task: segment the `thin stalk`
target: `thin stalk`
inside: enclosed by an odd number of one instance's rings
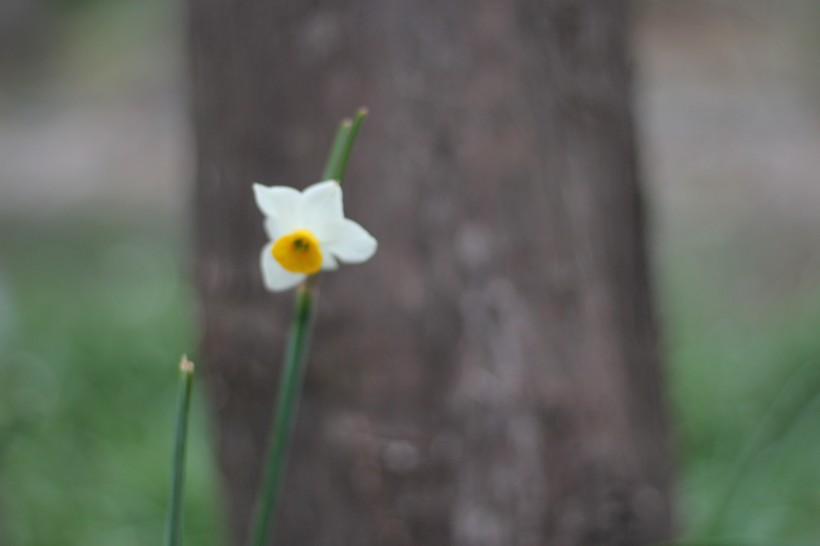
[[[194,365],[183,355],[180,364],[180,376],[176,415],[175,436],[172,460],[172,475],[165,546],[178,546],[181,542],[181,525],[182,501],[184,485],[185,463],[185,457],[187,441],[188,417],[189,413]]]
[[[334,174],[331,178],[338,180],[341,185],[345,175],[348,162],[361,125],[368,113],[367,109],[362,106],[357,112],[350,126],[344,143],[344,147]]]
[[[349,137],[351,127],[353,123],[351,119],[344,119],[340,124],[337,130],[327,161],[321,180],[339,179],[336,178],[341,157],[346,147],[346,143]]]
[[[287,454],[303,376],[303,364],[307,351],[318,279],[312,276],[300,286],[297,292],[293,319],[280,380],[261,495],[258,501],[249,543],[250,546],[266,546],[276,510],[281,483],[284,478]],[[336,180],[341,184],[345,174],[347,164],[360,126],[367,113],[366,109],[360,108],[353,120],[346,119],[342,121],[337,131],[327,162],[323,176],[324,180]]]
[[[292,328],[288,342],[284,365],[281,375],[275,415],[262,494],[257,510],[251,544],[255,546],[262,546],[266,544],[272,518],[275,511],[280,484],[284,474],[285,460],[302,380],[302,362],[305,356],[313,311],[314,290],[305,283],[298,290]]]

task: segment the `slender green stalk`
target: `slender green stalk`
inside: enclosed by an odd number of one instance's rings
[[[296,306],[283,369],[281,374],[275,414],[262,495],[258,504],[251,544],[255,546],[262,546],[266,544],[272,518],[275,511],[280,484],[284,474],[285,460],[302,380],[302,363],[306,352],[313,309],[313,290],[304,284],[299,287],[297,295]]]
[[[337,180],[342,184],[346,171],[348,162],[361,125],[368,113],[367,108],[360,108],[357,112],[351,124],[344,141],[344,147],[341,153],[336,169],[331,178]]]
[[[185,456],[187,440],[188,418],[194,369],[194,364],[183,355],[180,365],[180,378],[177,405],[174,446],[172,458],[172,476],[165,546],[178,546],[181,542],[181,521],[185,466]]]
[[[249,544],[253,546],[266,546],[271,527],[276,511],[278,497],[285,471],[286,459],[303,376],[303,362],[306,355],[312,319],[317,279],[313,277],[304,282],[298,289],[292,324],[280,380],[261,495],[258,501]],[[324,181],[332,179],[342,183],[351,151],[360,126],[367,112],[363,107],[352,120],[343,120],[338,129],[330,152],[323,176]]]
[[[341,184],[345,175],[350,155],[360,127],[368,112],[366,108],[362,107],[357,112],[352,120],[346,119],[341,122],[336,134],[325,168],[322,179],[325,180],[337,180]]]
[[[337,130],[326,164],[321,180],[326,180],[337,179],[338,165],[340,162],[341,156],[346,147],[346,142],[348,139],[353,122],[349,119],[344,119],[340,124]]]

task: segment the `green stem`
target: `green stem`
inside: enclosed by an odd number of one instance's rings
[[[353,119],[344,119],[337,130],[325,168],[322,180],[336,180],[341,184],[344,178],[346,171],[348,162],[360,127],[368,112],[366,108],[362,107],[357,112]]]
[[[177,405],[174,446],[172,462],[172,477],[170,493],[170,500],[166,533],[166,546],[178,546],[181,542],[181,520],[183,491],[184,487],[185,457],[187,440],[188,418],[190,403],[194,366],[184,355],[180,363],[180,378]]]
[[[336,180],[341,184],[345,176],[348,162],[361,125],[368,112],[366,108],[360,108],[357,112],[350,126],[343,144],[344,147],[340,156],[338,164],[332,178]]]
[[[284,474],[287,453],[303,376],[303,362],[305,357],[313,312],[314,296],[317,278],[313,276],[301,285],[297,293],[295,310],[280,380],[263,484],[253,523],[250,546],[266,546]],[[359,128],[367,113],[366,109],[360,108],[353,120],[344,119],[338,128],[323,175],[323,180],[336,180],[342,184],[348,162]]]
[[[288,343],[284,365],[281,375],[267,464],[262,493],[257,510],[251,543],[254,546],[262,546],[266,544],[272,518],[275,511],[280,484],[284,475],[285,460],[301,385],[302,373],[302,362],[305,356],[313,311],[313,289],[304,284],[299,287],[293,320],[293,324]]]
[[[346,141],[348,140],[351,127],[353,122],[349,119],[344,119],[340,124],[337,130],[327,161],[321,180],[330,180],[337,179],[338,166],[343,152],[346,146]]]

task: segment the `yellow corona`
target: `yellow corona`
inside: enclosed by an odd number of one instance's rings
[[[274,257],[286,270],[294,273],[313,274],[321,270],[322,260],[322,254],[319,241],[311,231],[306,229],[298,229],[274,241],[272,252]]]

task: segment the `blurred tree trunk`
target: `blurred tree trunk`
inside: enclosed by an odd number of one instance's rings
[[[337,0],[191,0],[192,86],[198,152],[196,194],[197,271],[204,330],[204,358],[233,536],[237,545],[244,539],[260,471],[293,295],[264,294],[257,264],[263,240],[262,220],[252,201],[251,182],[304,186],[318,179],[338,119],[365,103],[372,110],[354,154],[346,188],[346,210],[381,241],[373,261],[335,273],[323,280],[316,330],[276,536],[286,545],[560,546],[653,544],[670,536],[670,463],[635,150],[628,48],[629,12],[626,0]]]

